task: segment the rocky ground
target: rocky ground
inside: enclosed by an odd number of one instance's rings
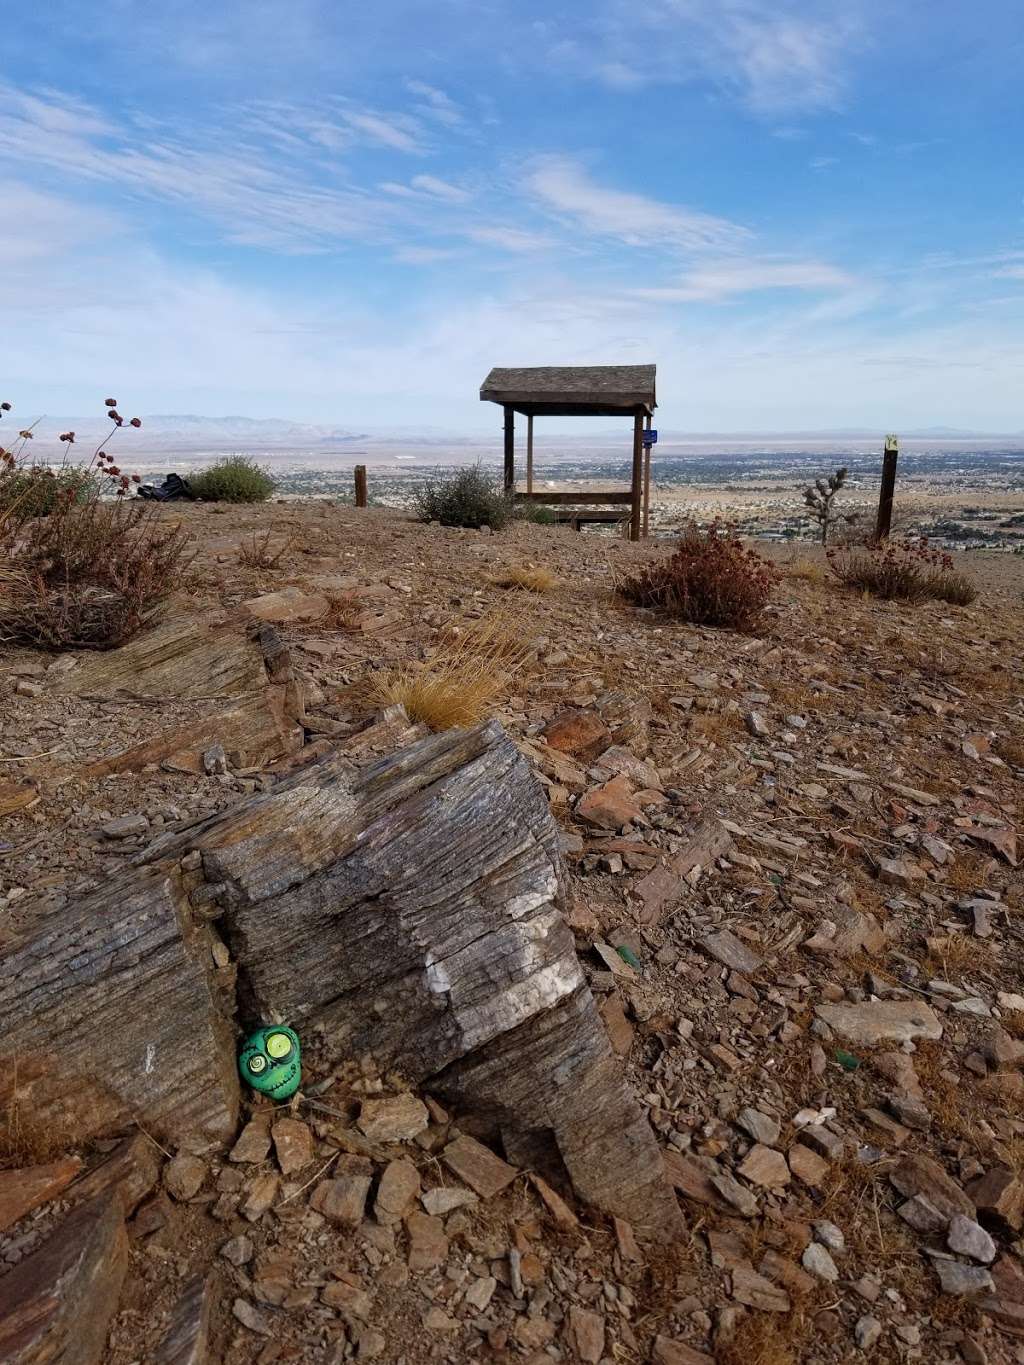
[[[611,1037],[660,1142],[688,1232],[670,1247],[645,1244],[624,1219],[604,1219],[479,1141],[471,1115],[453,1115],[360,1057],[340,1076],[306,1072],[301,1100],[285,1111],[254,1104],[231,1152],[172,1150],[144,1132],[63,1152],[58,1135],[33,1153],[9,1136],[0,1177],[0,1295],[82,1197],[132,1171],[127,1274],[105,1348],[105,1361],[406,1361],[762,1362],[1024,1360],[1024,889],[1016,837],[1024,812],[1024,562],[976,552],[963,560],[981,589],[972,607],[889,604],[844,594],[813,549],[768,547],[783,574],[760,633],[749,636],[683,626],[625,606],[613,595],[616,577],[653,551],[596,535],[522,524],[500,535],[418,526],[396,513],[290,502],[258,508],[173,507],[195,536],[197,554],[174,610],[214,625],[262,595],[303,681],[302,741],[326,748],[356,734],[373,716],[370,682],[393,664],[425,658],[454,621],[500,618],[529,648],[495,713],[533,764],[563,831],[576,944]],[[79,687],[95,660],[18,651],[3,656],[0,940],[114,875],[166,829],[272,785],[280,765],[211,738],[233,689],[170,696],[105,673]],[[559,581],[543,595],[494,585],[503,570],[528,565],[548,567]],[[168,1345],[209,1315],[208,1354]],[[116,756],[145,743],[156,747],[126,769]],[[274,567],[246,565],[257,549]]]

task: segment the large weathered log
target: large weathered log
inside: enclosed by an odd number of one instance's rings
[[[360,770],[335,754],[229,811],[160,840],[127,881],[50,920],[50,928],[1,962],[0,1021],[13,1020],[15,1052],[39,1055],[75,1102],[75,1121],[89,1125],[90,1103],[109,1120],[132,1113],[171,1136],[197,1124],[221,1132],[233,1119],[233,1053],[223,1030],[236,1001],[241,1025],[278,1017],[307,1036],[327,1066],[371,1051],[381,1064],[493,1117],[511,1152],[556,1155],[583,1198],[661,1236],[679,1230],[679,1214],[652,1135],[614,1060],[561,913],[564,891],[558,832],[530,767],[496,723],[429,737]],[[237,969],[237,996],[227,999],[207,974],[209,920],[215,918]],[[103,1038],[102,1064],[88,1043]]]
[[[622,1077],[579,966],[573,939],[561,915],[564,890],[558,831],[530,767],[496,723],[428,738],[355,774],[340,761],[326,762],[288,785],[195,832],[207,881],[221,889],[222,931],[240,965],[239,996],[244,1016],[263,1019],[276,1013],[300,1030],[316,1027],[330,1060],[371,1052],[384,1064],[496,1117],[507,1137],[542,1134],[552,1142],[580,1195],[599,1207],[625,1215],[654,1234],[676,1230],[679,1211],[666,1186],[654,1137]]]
[[[0,1360],[10,1365],[41,1365],[45,1362],[58,1362],[62,1365],[96,1365],[103,1353],[109,1323],[115,1311],[128,1260],[128,1246],[121,1207],[114,1197],[101,1197],[83,1206],[62,1223],[40,1248],[0,1278]]]

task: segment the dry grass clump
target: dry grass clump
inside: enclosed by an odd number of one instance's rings
[[[254,531],[248,539],[241,542],[238,552],[238,562],[243,567],[267,570],[277,568],[294,543],[294,536],[287,537],[276,549],[272,548],[272,532],[269,528],[261,535]]]
[[[991,960],[992,950],[987,941],[959,933],[953,933],[940,940],[931,940],[931,946],[924,962],[924,970],[931,976],[955,982],[966,973],[970,973]]]
[[[49,1116],[44,1120],[29,1114],[19,1096],[17,1061],[12,1069],[11,1089],[4,1102],[0,1126],[0,1167],[17,1169],[49,1163],[68,1148],[68,1134],[66,1124]]]
[[[966,1141],[976,1148],[985,1149],[980,1127],[981,1120],[991,1116],[992,1102],[979,1099],[974,1079],[964,1072],[955,1072],[938,1044],[929,1040],[919,1040],[913,1062],[934,1126],[944,1137]]]
[[[730,1339],[716,1341],[714,1358],[718,1365],[799,1365],[812,1330],[812,1321],[808,1313],[800,1307],[796,1307],[788,1314],[749,1312],[740,1320]]]
[[[1005,762],[1015,767],[1024,767],[1024,738],[1011,736],[997,738],[994,748],[997,756]]]
[[[490,582],[495,586],[505,588],[519,588],[536,593],[547,593],[555,588],[559,581],[556,575],[550,570],[541,566],[512,566],[491,577]]]
[[[518,629],[495,616],[451,627],[431,657],[421,663],[408,663],[376,675],[371,684],[371,695],[383,705],[402,704],[412,721],[424,723],[435,732],[478,723],[533,653],[530,640]]]
[[[976,891],[987,886],[992,866],[992,860],[984,855],[964,853],[958,853],[947,871],[945,882],[946,886],[954,890],[965,892]]]
[[[819,585],[825,582],[825,570],[822,565],[806,557],[802,557],[785,566],[785,573],[786,577]]]
[[[834,575],[846,586],[875,597],[913,602],[939,600],[955,605],[967,606],[977,598],[977,590],[968,576],[956,570],[951,556],[930,546],[927,538],[915,539],[893,538],[864,545],[826,551],[828,562]]]
[[[684,532],[672,557],[653,564],[618,582],[617,591],[637,606],[663,609],[690,623],[750,631],[767,604],[779,574],[751,548],[742,544],[732,528],[715,521],[706,531],[692,526]]]

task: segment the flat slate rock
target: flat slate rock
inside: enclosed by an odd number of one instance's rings
[[[942,1037],[942,1025],[934,1011],[922,1001],[872,1001],[861,1004],[820,1004],[815,1007],[815,1014],[841,1037],[852,1043],[867,1046],[888,1041],[902,1042],[921,1038],[936,1040]]]
[[[442,1154],[442,1160],[459,1178],[482,1198],[492,1198],[515,1179],[519,1172],[498,1157],[485,1146],[469,1136],[463,1135],[447,1145]]]
[[[748,976],[757,972],[763,964],[763,960],[727,929],[707,934],[698,939],[699,944],[710,956],[723,965]]]

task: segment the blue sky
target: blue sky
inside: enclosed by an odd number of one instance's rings
[[[1024,429],[1024,19],[1019,0],[816,3],[812,0],[444,0],[353,5],[333,0],[104,0],[53,0],[8,9],[0,71],[4,393],[23,412],[79,413],[113,390],[135,412],[243,413],[362,427],[410,425],[481,429],[496,419],[475,393],[491,364],[658,362],[662,427],[695,431],[951,425],[1001,431]]]

